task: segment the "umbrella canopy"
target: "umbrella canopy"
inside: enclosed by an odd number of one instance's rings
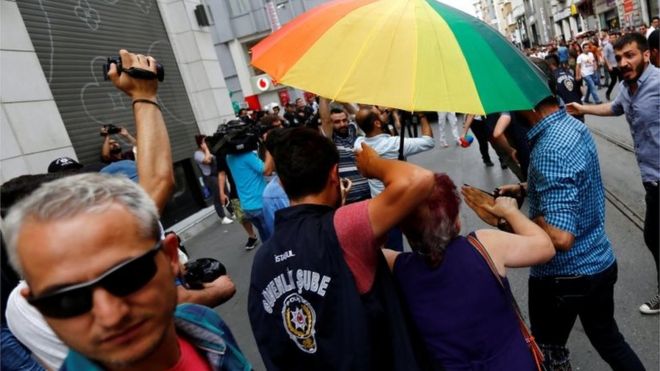
[[[551,93],[541,72],[517,49],[495,30],[481,21],[458,10],[433,0],[334,0],[317,7],[301,15],[256,45],[252,50],[252,64],[267,73],[279,83],[302,89],[335,100],[379,105],[414,111],[446,111],[481,114],[513,110],[530,109]]]

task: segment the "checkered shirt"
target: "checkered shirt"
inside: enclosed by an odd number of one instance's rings
[[[598,273],[612,265],[615,259],[611,246],[604,229],[605,214],[604,193],[596,147],[587,127],[576,119],[568,115],[563,109],[546,117],[530,130],[528,134],[531,150],[528,183],[529,207],[530,219],[543,215],[547,223],[556,228],[569,232],[575,236],[574,245],[567,251],[558,251],[555,257],[545,264],[532,267],[531,275],[536,277],[590,275]]]

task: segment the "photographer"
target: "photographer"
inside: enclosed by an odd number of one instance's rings
[[[133,153],[133,149],[137,144],[136,140],[125,127],[118,127],[111,125],[104,125],[100,131],[100,135],[104,137],[104,141],[102,146],[101,153],[102,162],[107,164],[122,160],[135,160],[135,154]],[[114,134],[117,134],[127,141],[131,146],[131,150],[123,151],[121,144],[110,136]]]

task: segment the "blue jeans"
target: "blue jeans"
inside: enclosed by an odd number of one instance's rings
[[[249,220],[257,229],[260,237],[263,242],[267,241],[270,237],[270,233],[268,231],[265,227],[266,224],[263,215],[262,209],[258,209],[256,210],[243,210],[247,220]]]
[[[18,341],[4,323],[0,329],[0,344],[2,351],[2,356],[0,359],[0,369],[4,371],[44,371],[44,369],[31,355],[30,351],[26,348]]]
[[[583,76],[583,79],[587,85],[587,91],[584,98],[584,102],[589,102],[589,96],[590,94],[596,104],[600,104],[601,102],[600,98],[597,96],[596,81],[596,74],[591,74],[593,75]]]

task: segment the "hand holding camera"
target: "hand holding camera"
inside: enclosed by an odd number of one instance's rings
[[[126,131],[127,130],[122,127],[118,127],[114,125],[110,124],[106,125],[103,125],[100,131],[100,135],[103,137],[108,137],[106,136],[117,134],[121,134],[122,131]]]
[[[153,57],[139,54],[129,53],[126,49],[119,50],[120,58],[108,58],[108,63],[104,65],[104,77],[112,81],[115,86],[134,99],[147,99],[155,102],[158,85],[157,79],[164,78],[164,73],[162,67]],[[159,73],[159,65],[160,67],[160,76]]]

